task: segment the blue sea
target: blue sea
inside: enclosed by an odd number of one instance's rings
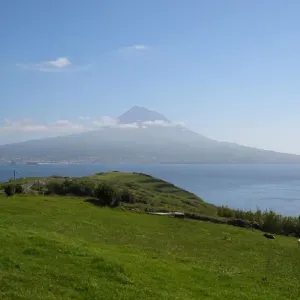
[[[90,164],[41,164],[39,165],[0,165],[0,181],[5,181],[13,177],[13,170],[17,171],[17,177],[61,175],[62,176],[81,176],[90,175],[98,172],[115,170],[131,172],[143,172],[171,182],[180,187],[188,190],[196,194],[201,197],[206,201],[218,205],[226,205],[233,208],[246,209],[255,209],[258,207],[263,210],[270,209],[285,215],[300,215],[300,165],[215,165],[211,164],[201,165],[170,165],[166,164],[154,165],[129,165],[124,164],[112,165]]]

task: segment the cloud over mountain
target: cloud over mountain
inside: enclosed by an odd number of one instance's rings
[[[74,120],[69,120],[63,119],[50,122],[42,122],[28,118],[20,119],[7,119],[3,120],[2,125],[0,122],[0,144],[4,144],[8,142],[12,142],[19,141],[21,136],[22,140],[55,136],[66,135],[99,130],[106,128],[129,129],[135,129],[162,126],[183,126],[183,123],[177,122],[172,122],[168,120],[161,115],[152,115],[147,117],[145,114],[138,117],[130,114],[136,112],[135,108],[132,110],[128,110],[129,114],[122,115],[118,118],[114,118],[109,116],[96,117],[84,116],[80,116]],[[153,121],[153,117],[158,119]],[[140,121],[141,118],[144,121]]]

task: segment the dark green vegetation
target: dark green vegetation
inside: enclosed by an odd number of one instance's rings
[[[128,112],[119,117],[121,123],[114,127],[104,127],[100,130],[82,133],[75,135],[33,140],[20,143],[0,146],[0,161],[8,161],[13,160],[17,162],[21,160],[40,161],[55,161],[111,163],[121,162],[132,163],[274,163],[300,163],[300,156],[269,151],[223,142],[219,142],[208,138],[179,125],[173,124],[160,114],[139,107],[135,107]],[[126,126],[125,122],[130,122],[132,126]],[[168,126],[159,125],[160,122]]]
[[[13,196],[15,194],[22,194],[24,191],[24,189],[22,185],[18,183],[19,184],[9,183],[3,186],[4,193],[8,196]]]
[[[218,215],[222,217],[229,218],[235,218],[243,220],[252,221],[257,222],[263,231],[279,234],[286,235],[292,235],[300,237],[300,216],[298,217],[283,216],[272,211],[262,211],[258,209],[255,212],[251,211],[234,210],[227,207],[218,207]]]
[[[299,295],[300,254],[295,238],[278,236],[275,240],[269,240],[263,237],[261,232],[234,227],[190,220],[182,220],[94,206],[80,198],[53,196],[41,196],[16,195],[9,198],[0,195],[0,299],[65,299],[106,299],[183,299],[238,300],[242,299],[271,300],[297,299]]]

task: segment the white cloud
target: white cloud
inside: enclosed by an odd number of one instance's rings
[[[68,126],[72,124],[72,122],[68,120],[58,120],[53,124],[60,126]]]
[[[53,66],[59,68],[63,68],[68,66],[72,64],[71,63],[70,60],[66,57],[59,57],[61,58],[56,58],[58,59],[51,61],[46,61],[41,63],[43,64]]]
[[[10,132],[18,131],[19,132],[44,131],[46,128],[46,126],[39,124],[35,124],[33,120],[29,119],[25,119],[15,120],[6,119],[5,118],[3,127],[1,127],[2,132],[3,131]]]
[[[143,128],[143,129],[148,128],[151,126],[181,126],[181,123],[169,123],[162,121],[152,121],[137,123],[122,124],[116,119],[108,116],[104,116],[99,118],[83,117],[78,117],[77,121],[73,121],[64,119],[57,120],[53,122],[38,122],[28,118],[11,120],[13,119],[4,119],[0,127],[0,144],[26,140],[37,138],[41,138],[72,134],[101,129],[106,128],[130,129]]]
[[[119,50],[120,53],[125,53],[140,52],[149,50],[150,48],[149,46],[141,44],[137,44],[133,45],[124,47],[121,47]]]
[[[162,120],[148,121],[136,123],[126,123],[128,124],[119,123],[118,119],[113,118],[106,116],[104,116],[99,119],[95,120],[92,121],[92,124],[98,127],[103,127],[124,128],[146,128],[150,126],[154,126],[175,127],[180,127],[184,126],[184,122],[166,122]]]
[[[139,127],[137,123],[123,124],[119,123],[118,119],[112,118],[108,116],[103,116],[99,120],[95,120],[91,123],[94,125],[98,127],[103,127],[120,128],[137,128]]]
[[[143,51],[148,49],[149,47],[145,45],[134,45],[127,48],[136,50],[140,51]]]
[[[99,127],[109,127],[117,125],[118,121],[115,119],[108,116],[104,116],[99,119],[92,121],[92,124]]]
[[[182,122],[166,122],[162,120],[157,120],[153,121],[148,121],[142,122],[143,125],[150,126],[165,126],[169,127],[184,126],[184,123]]]
[[[99,118],[83,117],[79,117],[79,122],[74,122],[70,120],[61,119],[51,123],[40,123],[28,118],[12,120],[10,119],[4,119],[2,126],[0,124],[0,132],[7,131],[14,132],[12,131],[26,132],[45,131],[67,132],[92,130],[100,127],[123,128],[145,128],[151,126],[167,126],[171,127],[176,126],[184,126],[184,124],[179,122],[166,122],[161,120],[151,121],[147,121],[139,123],[126,123],[128,124],[119,123],[118,119],[107,116],[103,116]]]
[[[43,134],[46,136],[52,135],[69,134],[77,133],[94,130],[107,127],[112,128],[118,128],[122,129],[131,128],[137,128],[140,126],[136,123],[126,124],[119,124],[117,119],[108,116],[104,116],[96,119],[89,118],[77,118],[80,120],[78,122],[74,122],[69,120],[58,120],[54,122],[50,123],[45,123],[37,122],[31,119],[24,118],[15,120],[5,119],[1,127],[0,123],[0,137],[4,135],[20,133],[28,134],[30,133],[34,134],[35,133]]]
[[[90,117],[80,116],[77,118],[81,121],[89,121],[93,118]]]
[[[54,60],[43,61],[39,63],[19,64],[17,64],[17,67],[27,70],[31,71],[50,72],[71,72],[85,70],[91,67],[88,65],[77,66],[72,63],[69,58],[65,57],[60,57]]]
[[[53,123],[38,123],[30,119],[26,119],[12,120],[5,119],[3,126],[0,127],[0,133],[14,133],[18,132],[29,133],[39,132],[50,133],[68,133],[79,132],[87,130],[83,125],[79,124],[75,124],[68,120],[59,120]]]
[[[140,126],[136,123],[130,123],[128,124],[118,124],[118,127],[121,128],[139,128]]]

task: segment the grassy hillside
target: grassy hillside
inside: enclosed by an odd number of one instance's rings
[[[86,202],[82,198],[49,196],[14,196],[10,198],[0,197],[0,299],[96,299],[226,299],[230,300],[251,299],[272,300],[297,299],[299,295],[300,259],[300,251],[294,238],[278,237],[274,240],[268,240],[263,237],[261,232],[203,222],[148,215],[141,213],[98,207]],[[114,175],[107,175],[107,181]]]
[[[53,182],[62,182],[67,179],[70,179],[79,183],[95,184],[93,185],[95,186],[103,181],[117,188],[126,188],[134,195],[136,200],[134,204],[123,204],[127,207],[139,208],[143,210],[146,208],[157,210],[174,211],[178,210],[182,211],[191,212],[212,216],[217,216],[217,208],[213,205],[205,202],[194,194],[177,187],[170,183],[153,177],[146,174],[138,173],[106,172],[80,178],[67,178],[55,176],[44,178],[39,178],[40,182],[46,183]],[[25,178],[21,179],[17,179],[14,183],[23,185],[26,187],[32,182],[36,182],[38,178]],[[39,184],[36,184],[31,188],[37,190]]]
[[[140,203],[139,207],[144,207],[151,206],[157,210],[181,210],[195,212],[212,216],[217,214],[217,210],[215,206],[205,202],[194,194],[180,188],[170,183],[143,173],[133,173],[111,172],[106,173],[102,173],[88,177],[92,180],[102,181],[103,180],[109,183],[127,187],[137,195],[139,199],[143,199],[145,203]]]

